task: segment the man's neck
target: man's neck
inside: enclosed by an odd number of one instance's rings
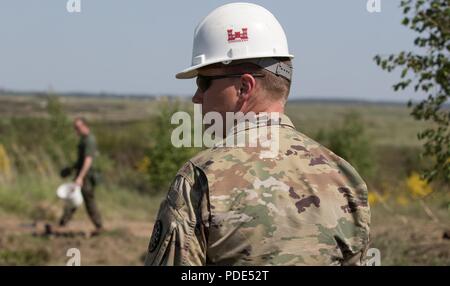
[[[264,112],[273,112],[284,113],[284,105],[277,102],[278,103],[273,104],[268,106]]]
[[[253,112],[257,114],[260,113],[266,112],[267,113],[273,112],[284,113],[284,103],[280,101],[270,102],[269,100],[268,102],[260,103],[252,107],[250,105],[250,108],[244,112],[243,110],[243,113]]]

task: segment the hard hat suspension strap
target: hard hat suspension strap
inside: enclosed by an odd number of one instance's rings
[[[249,62],[253,63],[273,73],[278,76],[280,76],[288,80],[289,82],[292,79],[293,67],[278,60],[273,58],[261,58],[257,59],[249,60]]]

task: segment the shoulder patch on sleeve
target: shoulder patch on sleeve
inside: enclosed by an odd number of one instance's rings
[[[161,239],[162,231],[162,224],[161,220],[157,220],[155,223],[151,237],[148,248],[148,251],[151,253],[156,250],[157,246],[158,246]]]
[[[168,252],[172,251],[175,246],[174,241],[174,233],[176,230],[176,220],[172,211],[172,210],[167,203],[167,200],[162,204],[158,218],[154,224],[152,234],[148,246],[148,250],[147,255],[145,261],[145,265],[163,265],[165,256]]]

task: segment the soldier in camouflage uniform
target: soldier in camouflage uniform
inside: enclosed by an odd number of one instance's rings
[[[61,171],[61,176],[64,177],[70,175],[71,171],[75,170],[75,183],[81,186],[81,190],[85,205],[89,216],[96,229],[93,233],[95,236],[103,230],[102,219],[95,200],[95,193],[94,191],[97,184],[99,175],[94,163],[97,155],[97,146],[95,137],[90,130],[85,119],[83,118],[76,118],[74,121],[74,127],[80,138],[78,146],[77,159],[74,165]],[[66,206],[63,214],[58,225],[64,226],[71,220],[77,208],[72,206]]]
[[[313,140],[296,130],[292,122],[283,112],[290,85],[292,71],[290,58],[274,56],[268,63],[250,58],[225,63],[215,62],[195,69],[198,87],[192,102],[202,104],[204,112],[215,111],[223,114],[230,112],[255,113],[255,125],[239,122],[229,131],[223,141],[218,141],[214,147],[203,151],[189,161],[178,171],[165,199],[161,204],[149,245],[145,265],[361,265],[365,263],[365,254],[368,246],[370,217],[366,184],[350,164]],[[254,146],[233,147],[226,144],[228,137],[243,135],[247,142],[251,141],[252,131],[270,127],[267,138],[278,137],[277,148],[268,155],[267,146],[260,142]],[[251,9],[264,9],[254,4],[225,4],[226,9],[219,10],[221,15],[229,13],[236,17],[236,12],[249,5]],[[278,69],[271,69],[274,58]],[[251,24],[247,24],[249,41]],[[218,20],[212,16],[205,19]]]

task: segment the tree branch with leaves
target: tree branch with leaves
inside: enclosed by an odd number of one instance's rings
[[[400,81],[393,85],[394,91],[403,90],[412,85],[416,92],[421,91],[427,94],[427,98],[417,103],[409,101],[408,105],[412,110],[411,114],[415,119],[431,122],[430,127],[423,130],[418,134],[419,140],[424,140],[424,150],[423,155],[432,158],[433,163],[432,167],[424,171],[423,175],[429,181],[440,178],[450,182],[450,109],[446,104],[450,96],[450,63],[449,59],[450,47],[450,0],[402,0],[400,6],[403,11],[404,17],[401,23],[419,34],[414,40],[414,44],[421,53],[407,52],[403,51],[398,54],[385,57],[378,55],[374,57],[375,62],[384,70],[391,72],[396,69],[401,69]]]

